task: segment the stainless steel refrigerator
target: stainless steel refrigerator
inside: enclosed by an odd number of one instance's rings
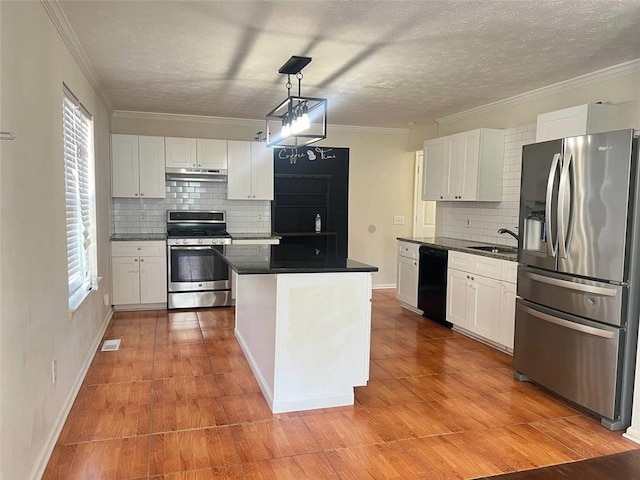
[[[633,129],[568,138],[523,146],[519,229],[518,272],[514,351],[514,367],[518,378],[533,381],[600,416],[603,425],[613,430],[625,429],[630,423],[638,331],[640,267],[640,193],[638,189],[638,140]]]

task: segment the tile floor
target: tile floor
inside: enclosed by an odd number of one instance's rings
[[[104,339],[122,338],[120,351],[97,353],[58,440],[43,478],[68,480],[107,479],[193,480],[232,479],[463,479],[531,469],[640,448],[617,433],[602,428],[597,421],[533,385],[512,380],[511,357],[401,309],[392,290],[374,291],[372,318],[371,379],[366,387],[356,388],[356,406],[276,415],[271,414],[233,334],[233,308],[222,308],[183,312],[116,312]]]

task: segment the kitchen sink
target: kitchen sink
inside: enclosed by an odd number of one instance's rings
[[[517,249],[512,247],[492,246],[473,246],[467,247],[470,249],[489,252],[493,253],[508,254],[517,254]]]

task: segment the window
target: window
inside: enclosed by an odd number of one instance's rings
[[[71,310],[75,309],[88,294],[94,282],[96,268],[95,241],[95,213],[93,157],[93,123],[91,115],[69,90],[65,85],[63,91],[63,149],[66,207],[67,247],[69,302]]]

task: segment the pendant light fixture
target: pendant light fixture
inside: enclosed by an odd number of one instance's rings
[[[266,115],[266,138],[268,147],[283,147],[294,148],[304,146],[326,138],[327,116],[327,99],[301,96],[302,69],[313,59],[309,57],[292,56],[277,72],[287,75],[287,98]],[[291,95],[292,84],[290,79],[293,74],[298,81],[298,95]]]

